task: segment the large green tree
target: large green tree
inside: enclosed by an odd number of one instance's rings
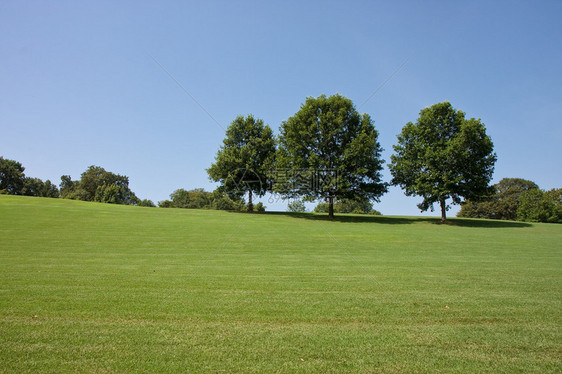
[[[268,125],[264,125],[263,120],[254,118],[252,114],[246,117],[240,116],[236,117],[227,130],[223,144],[218,151],[214,163],[207,170],[210,179],[221,184],[221,190],[235,199],[248,192],[248,211],[253,211],[253,195],[263,196],[267,190],[269,172],[273,166],[275,154],[275,141],[272,130]]]
[[[405,125],[398,137],[398,143],[393,147],[395,152],[391,157],[390,171],[393,177],[392,184],[401,186],[409,197],[414,195],[423,197],[423,202],[417,206],[423,211],[433,210],[433,204],[438,203],[441,209],[441,220],[446,221],[446,211],[450,208],[446,200],[451,199],[453,204],[459,204],[465,199],[475,200],[494,192],[489,185],[493,173],[496,155],[493,151],[493,143],[480,119],[466,119],[463,112],[454,108],[449,102],[443,102],[421,110],[418,120],[414,123],[410,122]]]
[[[24,185],[25,179],[24,168],[21,163],[16,161],[7,159],[0,157],[0,191],[4,191],[9,194],[16,195],[20,195],[22,191]]]
[[[382,171],[384,162],[381,158],[382,149],[378,141],[378,134],[369,115],[358,113],[351,100],[340,95],[327,96],[322,95],[316,98],[308,97],[297,113],[281,124],[277,162],[277,171],[285,171],[281,178],[277,174],[275,183],[276,189],[287,197],[302,197],[309,200],[320,199],[326,200],[329,205],[329,218],[334,216],[333,204],[336,199],[355,198],[379,201],[380,197],[387,191],[387,184],[382,182]]]

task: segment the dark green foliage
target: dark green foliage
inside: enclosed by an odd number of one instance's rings
[[[26,177],[24,173],[25,168],[17,161],[5,159],[0,156],[0,190],[7,194],[43,197],[51,197],[55,198],[59,197],[59,189],[48,180],[44,182],[41,179],[37,178]]]
[[[158,201],[158,207],[163,208],[173,208],[175,207],[173,202],[169,200]]]
[[[548,203],[551,207],[551,213],[548,215],[552,218],[546,222],[551,222],[562,223],[562,188],[558,188],[556,189],[552,189],[545,192],[544,198]]]
[[[133,194],[127,186],[116,184],[104,184],[97,187],[94,199],[97,202],[117,204],[132,205],[138,205],[140,200]]]
[[[79,181],[72,181],[71,177],[68,175],[65,175],[61,176],[61,182],[59,186],[60,188],[60,194],[62,198],[71,198],[71,195],[75,195],[74,194],[78,186]]]
[[[112,173],[107,171],[101,167],[95,166],[91,166],[83,173],[82,173],[78,188],[85,192],[81,195],[83,200],[90,201],[96,200],[96,193],[100,192],[102,195],[107,187],[102,190],[97,190],[104,185],[114,185],[117,187],[123,187],[127,189],[129,182],[128,177]],[[112,186],[110,194],[112,194],[118,190]]]
[[[325,202],[321,202],[316,205],[313,211],[315,213],[328,213],[329,211],[329,204]],[[338,213],[337,212],[336,206],[337,203],[338,202],[334,203],[334,212]]]
[[[234,211],[238,211],[247,210],[247,205],[244,204],[244,201],[241,197],[234,194],[230,195],[224,192],[224,187],[220,186],[212,192],[212,196],[211,209],[220,210]]]
[[[372,204],[369,200],[363,199],[343,199],[337,200],[334,204],[334,212],[339,213],[367,214],[380,215],[380,212],[373,209]],[[329,210],[329,203],[319,203],[314,210],[315,213],[327,213]]]
[[[562,189],[554,189],[546,192],[539,189],[532,189],[522,193],[520,197],[519,207],[517,211],[517,216],[519,220],[526,221],[537,222],[558,223],[562,222]]]
[[[56,198],[60,197],[60,193],[58,187],[49,180],[45,180],[43,188],[41,192],[41,196],[44,197]]]
[[[147,207],[156,207],[156,206],[152,200],[146,199],[142,199],[144,200],[139,201],[138,206]]]
[[[230,199],[228,196],[222,195],[224,196],[219,196],[214,198],[211,205],[212,209],[218,210],[235,211],[239,211],[243,210],[245,206],[243,201]]]
[[[438,203],[441,208],[442,221],[446,220],[446,212],[449,208],[445,200],[452,199],[452,204],[459,204],[464,199],[477,200],[494,192],[489,186],[496,159],[491,139],[486,133],[484,124],[478,119],[465,119],[465,113],[452,107],[449,102],[435,104],[420,111],[420,116],[415,124],[409,121],[398,136],[398,144],[393,147],[395,152],[391,157],[390,171],[393,177],[392,184],[401,186],[409,197],[414,195],[423,197],[423,202],[417,206],[423,211],[433,208],[433,204]]]
[[[171,200],[165,200],[158,203],[158,207],[167,208],[202,209],[228,210],[237,211],[242,211],[245,207],[244,202],[241,198],[236,196],[230,197],[220,188],[212,192],[208,192],[201,188],[191,190],[177,189],[170,196]],[[255,208],[265,210],[262,204],[258,203]]]
[[[215,158],[215,162],[207,170],[210,179],[221,184],[222,189],[231,199],[235,199],[248,193],[248,210],[253,211],[252,194],[263,196],[267,190],[269,170],[273,167],[275,152],[275,142],[271,128],[263,123],[262,119],[255,119],[251,114],[246,117],[238,116],[227,129],[225,138]]]
[[[256,212],[259,213],[264,213],[266,209],[266,206],[263,205],[263,203],[259,202],[254,206]]]
[[[475,218],[495,219],[506,220],[518,220],[517,213],[520,197],[525,191],[534,190],[538,190],[538,186],[534,182],[519,178],[503,178],[500,182],[494,185],[495,194],[482,200],[467,200],[462,206],[460,211],[457,215],[458,217]]]
[[[212,193],[205,191],[201,188],[197,188],[187,192],[189,192],[188,208],[202,209],[203,208],[209,208],[212,202]]]
[[[7,194],[16,195],[21,195],[25,179],[24,168],[21,163],[13,160],[5,159],[2,157],[0,157],[0,190],[4,190]]]
[[[305,203],[301,200],[294,200],[290,202],[289,202],[287,207],[287,211],[297,213],[302,213],[306,212],[306,208]]]
[[[178,189],[173,192],[170,196],[171,200],[173,203],[174,207],[181,208],[188,208],[189,198],[189,192],[183,189]]]
[[[48,180],[44,182],[38,178],[33,178],[25,177],[24,182],[21,192],[22,195],[28,196],[45,197],[58,198],[60,194],[58,189],[56,185],[54,185]]]
[[[44,184],[42,180],[38,178],[25,177],[24,180],[23,186],[21,190],[21,195],[28,196],[40,196],[41,190],[42,189]]]
[[[73,199],[87,201],[94,201],[106,203],[133,205],[137,205],[140,201],[136,196],[129,188],[129,181],[128,177],[106,171],[103,167],[91,166],[84,172],[83,172],[79,181],[72,181],[69,175],[65,175],[61,176],[60,190],[63,198]]]
[[[175,207],[180,208],[199,209],[210,208],[212,201],[212,193],[205,191],[201,188],[188,191],[183,189],[179,189],[173,192],[170,197]]]
[[[323,95],[316,98],[308,97],[297,113],[281,124],[277,162],[277,168],[298,171],[298,178],[312,181],[314,173],[332,173],[336,178],[328,178],[316,186],[311,186],[303,189],[298,180],[289,180],[282,185],[276,184],[278,191],[287,197],[293,198],[300,196],[310,200],[317,199],[329,200],[331,207],[336,198],[362,198],[377,201],[387,190],[387,184],[382,182],[382,172],[384,162],[381,158],[382,149],[378,141],[378,134],[369,115],[358,113],[351,100],[340,95],[327,97]]]
[[[536,222],[548,222],[553,223],[562,222],[562,189],[554,189],[546,192],[540,189],[534,182],[518,178],[504,178],[498,184],[494,185],[496,193],[489,197],[480,201],[468,200],[462,207],[458,217],[516,220]]]

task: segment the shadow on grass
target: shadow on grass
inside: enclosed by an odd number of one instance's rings
[[[365,223],[382,224],[399,225],[421,223],[428,223],[438,225],[445,225],[463,227],[492,228],[519,228],[530,227],[531,224],[523,222],[492,220],[457,218],[449,218],[446,223],[442,223],[439,217],[407,217],[391,216],[359,215],[337,214],[330,220],[326,214],[301,213],[279,212],[266,212],[267,215],[276,215],[289,217],[297,219],[302,219],[318,221],[350,223]]]

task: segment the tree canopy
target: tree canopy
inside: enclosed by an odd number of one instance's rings
[[[358,198],[378,201],[387,190],[387,184],[382,181],[382,171],[384,162],[381,158],[382,149],[378,141],[378,134],[369,115],[358,113],[351,100],[340,95],[327,97],[323,95],[316,98],[308,97],[298,112],[281,124],[275,182],[276,190],[287,197],[303,197],[310,200],[319,199],[327,200],[329,205],[329,216],[333,218],[333,204],[336,198]]]
[[[240,116],[236,117],[227,130],[223,144],[219,149],[215,158],[215,162],[207,170],[210,179],[221,184],[221,190],[234,199],[248,193],[248,212],[253,210],[252,194],[263,196],[267,190],[269,172],[274,165],[275,151],[275,141],[271,128],[263,123],[263,120],[254,118],[252,114],[246,117]]]
[[[459,204],[465,199],[477,200],[492,193],[493,189],[489,185],[493,173],[496,155],[493,151],[493,143],[480,119],[465,119],[465,113],[456,109],[448,102],[442,102],[422,110],[416,123],[408,122],[398,136],[398,143],[393,147],[395,152],[391,157],[390,170],[393,177],[392,184],[401,186],[408,196],[420,196],[424,199],[418,206],[422,211],[433,210],[433,204],[438,203],[441,208],[442,221],[446,221],[446,212],[449,208],[446,200],[451,199],[453,204]]]

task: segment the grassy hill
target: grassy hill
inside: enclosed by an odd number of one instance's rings
[[[452,219],[450,225],[440,225],[437,219],[400,217],[346,216],[328,222],[323,216],[280,214],[253,215],[215,211],[145,208],[53,199],[0,196],[0,372],[33,372],[265,372],[335,373],[340,372],[447,372],[562,372],[562,225]]]

